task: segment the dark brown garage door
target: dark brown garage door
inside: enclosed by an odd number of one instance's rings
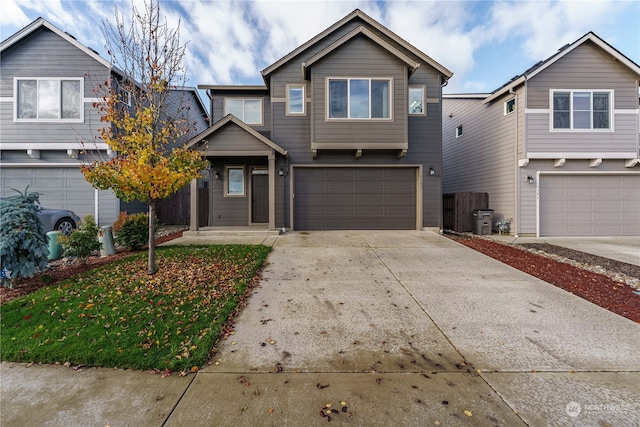
[[[373,168],[369,167],[353,168],[334,167],[330,168],[299,168],[294,168],[294,229],[299,230],[330,230],[369,229],[373,230],[390,229],[416,229],[416,168]]]

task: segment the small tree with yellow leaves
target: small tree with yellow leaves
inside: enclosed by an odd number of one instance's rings
[[[108,146],[115,157],[98,159],[82,166],[85,179],[98,189],[110,189],[120,198],[126,201],[136,200],[149,204],[148,274],[156,273],[155,254],[155,227],[156,207],[159,200],[168,197],[200,175],[207,165],[202,153],[185,148],[184,143],[191,129],[186,106],[170,104],[171,91],[180,89],[186,80],[182,63],[186,45],[181,45],[179,39],[179,21],[176,29],[170,29],[165,21],[161,23],[159,0],[144,0],[144,10],[140,11],[132,4],[132,14],[129,24],[125,25],[125,20],[115,9],[116,24],[104,22],[103,29],[109,54],[114,65],[114,77],[98,85],[97,91],[102,94],[100,101],[94,104],[101,116],[101,120],[105,125],[99,132],[100,137]]]

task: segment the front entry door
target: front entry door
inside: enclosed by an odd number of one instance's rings
[[[252,172],[252,182],[251,219],[252,223],[269,223],[269,186],[268,171],[266,170],[258,169],[253,171]]]

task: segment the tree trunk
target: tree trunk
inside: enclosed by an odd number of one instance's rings
[[[157,201],[153,199],[149,204],[149,229],[148,252],[148,274],[152,275],[156,273],[155,254],[155,227],[156,207]]]

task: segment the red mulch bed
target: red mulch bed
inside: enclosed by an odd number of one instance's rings
[[[0,285],[0,304],[4,303],[13,299],[33,292],[43,287],[52,286],[68,278],[92,269],[115,261],[132,254],[134,251],[118,251],[116,254],[104,257],[92,257],[85,263],[76,262],[72,263],[55,265],[51,267],[44,272],[33,277],[20,279],[18,283],[11,289]],[[182,231],[165,236],[156,239],[156,245],[158,245],[182,236]]]
[[[597,305],[631,320],[640,323],[640,296],[633,293],[635,289],[630,286],[617,282],[606,276],[586,270],[511,246],[481,238],[452,235],[448,235],[447,237],[486,255],[574,294]]]

